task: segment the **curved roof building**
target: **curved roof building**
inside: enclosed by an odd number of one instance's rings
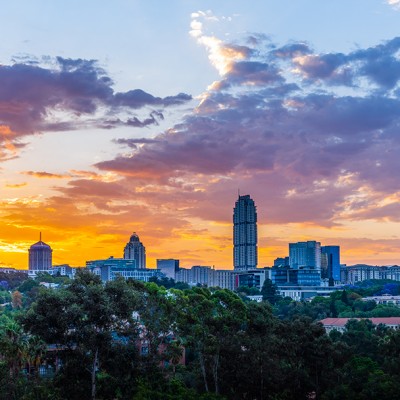
[[[146,251],[144,245],[140,241],[139,236],[134,232],[131,236],[129,241],[126,245],[124,249],[124,254],[123,258],[132,260],[132,259],[136,261],[136,268],[146,268]]]
[[[46,271],[52,268],[52,250],[50,246],[41,240],[41,232],[40,234],[40,241],[29,247],[29,271]]]

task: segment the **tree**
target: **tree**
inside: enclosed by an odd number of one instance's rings
[[[22,296],[21,292],[17,291],[14,291],[12,294],[12,305],[13,309],[21,309],[22,307]]]
[[[23,320],[24,326],[32,333],[37,335],[48,343],[55,343],[65,358],[64,370],[68,370],[68,354],[79,355],[82,365],[90,374],[91,398],[96,399],[96,374],[100,372],[102,367],[102,362],[115,337],[122,337],[134,334],[135,323],[132,318],[132,312],[136,307],[135,296],[126,283],[122,278],[103,286],[99,278],[85,270],[79,270],[75,280],[67,287],[60,289],[43,289],[38,298]]]
[[[277,293],[277,287],[275,284],[274,285],[270,279],[265,279],[263,286],[261,290],[261,294],[263,295],[263,300],[268,302],[273,305],[281,298]]]
[[[186,347],[194,353],[199,366],[205,392],[209,392],[214,389],[215,394],[219,394],[221,386],[221,377],[226,362],[232,362],[232,358],[240,351],[239,333],[246,320],[246,307],[242,300],[234,293],[226,289],[211,291],[205,288],[194,288],[190,291],[186,291],[179,301],[180,311],[179,331]]]

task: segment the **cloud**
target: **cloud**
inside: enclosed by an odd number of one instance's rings
[[[64,179],[69,178],[72,176],[70,175],[60,174],[56,174],[43,171],[23,171],[22,174],[23,174],[39,178],[54,179]]]
[[[20,141],[21,137],[39,132],[84,129],[95,126],[106,129],[121,125],[139,128],[158,124],[158,121],[163,119],[163,115],[159,108],[178,106],[186,103],[191,100],[191,96],[183,93],[163,98],[156,97],[140,89],[136,89],[125,92],[114,92],[113,82],[106,72],[95,60],[57,58],[55,59],[46,58],[41,61],[31,62],[27,59],[18,61],[11,65],[0,65],[0,142],[8,149],[0,151],[0,159],[4,160],[16,156],[18,148],[24,145]],[[144,118],[135,114],[140,108],[149,116]],[[112,112],[115,119],[109,120],[108,114]]]
[[[178,251],[181,257],[198,262],[206,253],[215,258],[226,250],[225,258],[231,257],[230,245],[232,207],[238,191],[252,196],[256,201],[260,226],[266,230],[262,235],[296,241],[300,237],[290,237],[291,232],[306,236],[307,226],[345,247],[347,242],[360,260],[363,250],[372,244],[371,259],[380,251],[388,258],[396,243],[390,240],[371,243],[365,236],[350,242],[345,235],[336,237],[331,232],[349,232],[353,227],[366,221],[384,221],[386,226],[398,222],[400,190],[398,175],[400,168],[400,113],[399,38],[345,53],[334,52],[319,54],[310,43],[295,42],[279,45],[266,36],[254,34],[240,42],[227,42],[206,31],[207,24],[218,22],[210,12],[199,12],[192,16],[191,35],[205,50],[220,75],[199,97],[197,106],[183,116],[180,122],[153,138],[120,137],[113,140],[124,152],[94,165],[95,171],[70,171],[60,176],[69,178],[68,184],[53,187],[59,194],[46,200],[37,197],[13,198],[2,203],[4,230],[10,222],[32,232],[39,220],[63,242],[66,235],[75,254],[81,243],[95,242],[92,236],[105,236],[96,257],[108,256],[108,240],[121,247],[129,231],[145,232],[154,258]],[[106,129],[122,126],[154,126],[163,119],[164,107],[183,104],[190,99],[187,95],[157,97],[140,90],[115,93],[107,75],[93,61],[57,60],[55,68],[42,70],[39,64],[28,64],[47,82],[56,78],[63,82],[68,76],[70,90],[60,104],[57,99],[53,105],[39,94],[38,104],[32,102],[34,130],[96,126]],[[8,120],[1,120],[1,139],[13,143],[25,134],[11,116],[21,115],[21,102],[7,102]],[[282,250],[282,242],[265,239],[264,252]],[[71,114],[72,118],[56,120],[49,115],[59,107]],[[29,171],[32,176],[45,176],[46,172]],[[91,83],[88,88],[84,82],[86,72]],[[47,172],[52,177],[59,175]]]
[[[396,9],[400,9],[400,0],[387,0],[387,3],[392,6]]]
[[[18,184],[6,184],[5,186],[8,188],[13,188],[18,189],[26,186],[28,184],[25,182]]]
[[[193,15],[191,35],[207,48],[211,63],[216,66],[222,77],[200,96],[200,102],[193,112],[185,116],[181,122],[148,142],[136,143],[128,139],[118,141],[131,149],[129,153],[95,164],[98,169],[119,174],[135,185],[145,182],[172,190],[177,182],[187,182],[182,197],[194,189],[196,194],[186,212],[195,217],[221,221],[225,218],[218,209],[219,204],[213,205],[213,198],[229,200],[238,187],[244,188],[265,202],[269,220],[278,223],[294,222],[319,224],[327,227],[339,225],[341,218],[369,218],[365,202],[354,202],[353,194],[365,190],[367,200],[380,199],[400,192],[396,172],[400,167],[397,155],[400,150],[400,138],[397,130],[400,125],[400,67],[399,60],[400,38],[396,38],[366,49],[359,49],[345,53],[317,54],[310,44],[292,42],[280,47],[262,35],[256,40],[245,40],[246,44],[228,43],[206,34],[202,19],[209,15]],[[382,213],[376,212],[371,218],[397,219],[393,208],[377,203]],[[207,202],[207,207],[201,206],[201,201]]]
[[[163,98],[155,97],[148,93],[140,89],[136,89],[123,93],[116,93],[113,98],[112,102],[116,105],[121,106],[126,106],[135,109],[141,108],[145,106],[167,106],[178,105],[183,104],[191,100],[191,96],[180,92],[177,96],[170,96]]]
[[[245,45],[239,45],[232,43],[227,44],[218,38],[212,35],[206,35],[204,32],[202,20],[211,21],[219,21],[210,11],[204,12],[200,11],[196,13],[192,13],[191,18],[192,16],[190,35],[196,39],[199,44],[205,46],[208,52],[209,59],[211,63],[218,71],[222,75],[226,74],[231,68],[234,62],[248,57],[251,52],[251,49]]]

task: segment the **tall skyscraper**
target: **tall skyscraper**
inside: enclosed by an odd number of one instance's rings
[[[321,268],[322,278],[328,279],[330,285],[334,285],[334,282],[340,282],[340,246],[321,246]]]
[[[29,271],[35,272],[46,271],[52,268],[52,250],[50,246],[45,243],[41,240],[41,232],[40,235],[40,241],[29,247]]]
[[[235,270],[245,270],[257,268],[258,259],[257,236],[257,218],[256,207],[254,202],[249,195],[238,196],[239,197],[235,204],[233,211],[233,241],[234,247],[233,251],[234,267]]]
[[[320,242],[312,241],[305,242],[289,243],[289,264],[292,269],[297,269],[304,268],[321,270],[321,246]]]
[[[144,245],[140,241],[139,236],[134,232],[131,236],[129,241],[126,245],[124,249],[124,254],[123,259],[132,259],[136,261],[136,268],[146,268],[146,251]]]

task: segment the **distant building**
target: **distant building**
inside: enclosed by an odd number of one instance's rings
[[[341,282],[345,284],[354,284],[361,281],[375,279],[379,280],[384,279],[388,279],[398,281],[400,281],[400,266],[395,265],[393,266],[375,266],[359,264],[360,265],[349,266],[341,265]]]
[[[274,267],[289,267],[290,265],[289,257],[279,257],[274,260]]]
[[[281,286],[277,285],[277,292],[280,296],[285,297],[289,297],[295,301],[305,301],[310,300],[316,296],[323,296],[328,297],[332,293],[338,290],[343,290],[339,287],[325,287],[317,285],[318,286],[311,286],[289,285]]]
[[[396,295],[384,294],[385,295],[377,296],[365,297],[361,299],[361,300],[365,302],[370,301],[374,301],[376,304],[393,306],[400,307],[400,296]]]
[[[131,236],[129,241],[126,245],[124,249],[124,253],[123,258],[129,260],[135,260],[137,268],[146,268],[146,251],[144,245],[140,241],[139,236],[134,232]]]
[[[216,270],[208,266],[194,266],[190,269],[180,268],[175,277],[176,282],[181,282],[186,283],[192,286],[201,285],[209,287],[218,287],[222,289],[226,289],[235,290],[235,272],[232,270]]]
[[[318,322],[322,324],[328,334],[331,330],[336,330],[342,332],[346,331],[346,325],[349,320],[352,319],[360,320],[365,319],[369,319],[373,325],[377,325],[382,324],[390,328],[395,329],[400,329],[400,317],[384,317],[380,318],[326,318]]]
[[[328,280],[332,287],[335,283],[340,283],[340,246],[321,246],[321,278]]]
[[[291,269],[297,269],[306,268],[320,270],[321,268],[321,246],[320,242],[312,241],[305,242],[289,243],[289,261]]]
[[[168,278],[174,279],[175,281],[176,274],[179,270],[179,260],[175,259],[157,259],[157,269],[158,269]]]
[[[254,202],[249,195],[238,196],[233,212],[233,243],[234,247],[233,251],[234,269],[236,270],[242,270],[253,269],[257,267],[258,259],[257,236],[257,216],[256,207]]]
[[[0,267],[0,272],[10,274],[18,272],[25,272],[26,274],[26,270],[18,270],[14,268],[2,267]]]
[[[126,279],[132,278],[133,279],[148,282],[151,277],[159,277],[163,276],[159,270],[155,269],[136,268],[136,261],[132,259],[124,259],[111,257],[107,259],[87,261],[86,266],[91,272],[99,276],[103,282],[115,280],[119,276],[120,276]]]
[[[321,275],[320,270],[309,268],[293,269],[285,267],[284,268],[274,267],[271,270],[271,280],[274,284],[282,286],[288,285],[289,286],[295,285],[304,286],[321,286]]]
[[[29,275],[35,275],[39,272],[43,272],[47,271],[52,268],[52,250],[50,246],[41,240],[41,232],[40,235],[40,240],[29,248]]]
[[[76,272],[78,268],[76,268],[72,267],[67,264],[64,264],[60,265],[56,265],[51,268],[48,272],[52,275],[55,276],[59,275],[62,276],[66,276],[71,279],[74,279]]]
[[[210,286],[214,287],[218,287],[222,289],[228,289],[233,291],[235,288],[235,282],[234,278],[236,273],[232,270],[212,270],[213,271],[211,274],[213,278],[210,282]]]
[[[244,286],[247,287],[253,287],[261,290],[263,286],[266,279],[271,279],[271,274],[272,268],[256,268],[258,269],[246,270],[248,271],[237,272],[235,277],[236,287]]]
[[[191,269],[191,282],[188,283],[192,285],[197,285],[197,284],[209,286],[210,283],[212,270],[210,266],[193,266]]]

